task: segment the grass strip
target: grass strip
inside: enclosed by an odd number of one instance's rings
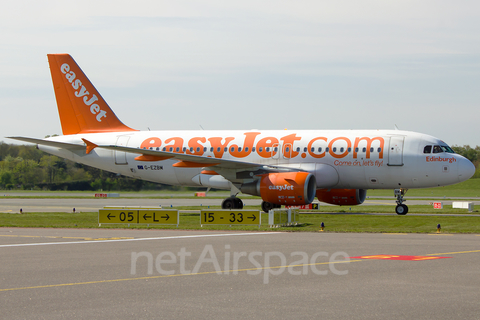
[[[324,222],[326,232],[343,232],[406,233],[431,233],[436,232],[437,223],[442,225],[442,233],[480,233],[480,216],[442,216],[441,214],[432,216],[414,216],[345,214],[341,213],[300,214],[301,225],[291,227],[269,228],[268,223],[268,214],[262,214],[262,224],[260,228],[256,226],[237,226],[221,225],[200,227],[200,213],[194,212],[181,212],[179,229],[198,230],[245,230],[309,232],[319,232],[320,224]],[[98,212],[83,212],[81,213],[28,213],[20,214],[0,213],[0,227],[33,227],[56,228],[98,228]],[[129,225],[113,224],[109,225],[103,224],[100,228],[161,229],[178,229],[174,226],[165,226]]]

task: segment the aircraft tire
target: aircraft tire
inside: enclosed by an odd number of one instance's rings
[[[261,207],[264,212],[267,213],[272,209],[276,208],[276,205],[272,203],[264,201],[262,201]]]
[[[403,204],[399,205],[397,205],[395,210],[398,215],[406,215],[408,212],[408,206],[407,206]]]
[[[223,210],[224,209],[234,209],[235,207],[235,201],[233,197],[229,197],[229,198],[224,199],[221,206]]]
[[[236,197],[231,197],[224,199],[221,206],[222,206],[222,209],[243,209],[243,205],[244,207],[242,200]]]
[[[244,205],[241,199],[240,199],[236,197],[234,199],[234,208],[237,209],[243,209]]]

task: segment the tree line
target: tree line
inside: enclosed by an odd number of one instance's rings
[[[173,187],[117,175],[117,174],[70,161],[56,156],[45,153],[33,146],[19,145],[9,144],[0,142],[0,188],[9,190],[13,189],[32,190],[87,190],[96,191],[100,190],[107,191],[130,191],[149,190],[172,189],[179,189],[179,187]]]
[[[174,189],[180,189],[180,187],[168,186],[122,176],[113,173],[77,163],[52,155],[47,154],[32,146],[8,144],[0,142],[0,188],[4,189],[45,190],[81,190],[128,191]],[[466,146],[453,146],[452,149],[457,153],[464,156],[474,163],[477,169],[474,178],[480,178],[480,146],[473,147]]]

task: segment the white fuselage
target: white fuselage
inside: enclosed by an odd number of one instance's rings
[[[338,189],[374,189],[423,188],[453,184],[469,179],[473,164],[458,154],[444,152],[438,153],[423,153],[426,145],[447,145],[435,137],[414,132],[395,130],[347,130],[343,131],[283,130],[273,131],[252,130],[248,131],[149,131],[79,134],[54,137],[48,140],[77,144],[83,144],[82,138],[99,145],[114,145],[139,148],[138,154],[97,148],[88,154],[79,150],[69,150],[40,145],[40,149],[70,160],[131,177],[165,184],[189,186],[204,186],[230,190],[230,183],[242,183],[250,181],[255,177],[242,175],[242,169],[222,169],[221,175],[202,174],[202,170],[215,170],[215,165],[208,168],[187,168],[171,166],[179,161],[171,159],[160,161],[139,161],[134,159],[140,155],[143,148],[162,151],[245,162],[271,166],[295,168],[312,173],[316,178],[317,188]]]

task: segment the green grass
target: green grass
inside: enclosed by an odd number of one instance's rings
[[[444,216],[440,214],[433,216],[411,216],[344,214],[340,213],[330,214],[300,214],[301,225],[292,227],[271,228],[267,225],[268,221],[268,214],[262,214],[262,226],[235,226],[221,225],[200,227],[200,213],[192,212],[190,213],[180,213],[180,220],[179,229],[198,230],[243,230],[311,232],[318,232],[322,221],[326,226],[325,232],[377,232],[400,233],[434,233],[439,222],[442,226],[442,233],[480,233],[480,217],[474,216]],[[0,213],[0,227],[43,227],[66,228],[98,228],[98,212],[86,212],[84,213],[30,213],[18,214]],[[147,228],[152,229],[177,229],[176,226],[148,227],[144,225],[131,225],[130,228],[141,229]],[[114,224],[110,225],[103,224],[100,228],[128,228],[127,225]]]
[[[303,231],[315,232],[319,230],[321,221],[325,223],[327,232],[418,232],[422,233],[435,232],[437,223],[442,224],[442,232],[455,233],[480,233],[480,217],[472,216],[443,216],[447,214],[468,214],[467,210],[454,209],[450,206],[444,206],[444,210],[436,210],[430,205],[409,205],[409,213],[426,214],[432,214],[436,216],[401,216],[393,215],[395,205],[367,205],[358,206],[323,206],[314,214],[301,214],[301,226],[270,229],[268,225],[268,215],[262,214],[262,227],[242,226],[206,226],[201,229],[199,213],[181,213],[179,229],[230,230],[258,230]],[[0,227],[45,227],[68,228],[98,228],[98,213],[30,213],[18,214],[0,213]],[[425,189],[410,189],[406,196],[407,201],[409,196],[422,197],[426,199],[430,197],[480,197],[480,179],[471,179],[459,184],[445,187]],[[141,192],[147,194],[147,198],[193,198],[194,191],[177,191],[165,190],[164,192],[152,191]],[[36,196],[36,191],[30,191],[31,195],[24,198],[80,198],[93,196],[94,192],[90,191],[82,192],[55,192],[56,196]],[[371,200],[377,196],[390,196],[394,199],[392,190],[369,190],[368,194],[371,201],[378,202],[383,200]],[[228,196],[228,192],[208,192],[208,198],[216,198],[221,199]],[[130,192],[119,192],[122,198],[133,197],[138,193]],[[101,228],[126,228],[126,225],[102,225]],[[174,207],[180,210],[199,210],[203,207]],[[20,197],[15,195],[16,191],[3,191],[10,197]],[[131,225],[130,228],[155,228],[144,225]],[[245,209],[261,210],[259,206],[249,206]],[[367,215],[371,213],[383,213],[392,213],[392,215]],[[176,226],[165,226],[161,229],[176,229]],[[219,209],[219,206],[211,207],[211,209]]]

